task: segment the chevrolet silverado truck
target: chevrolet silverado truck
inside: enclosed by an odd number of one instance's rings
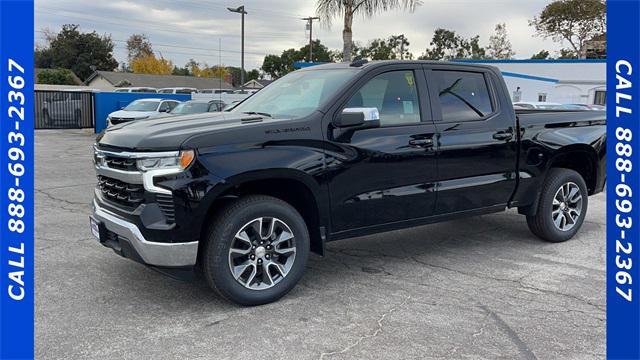
[[[325,242],[517,208],[536,237],[557,243],[574,237],[586,217],[589,196],[602,191],[605,181],[605,112],[592,111],[514,110],[501,72],[492,66],[422,61],[360,62],[320,65],[292,72],[225,112],[190,115],[119,124],[98,135],[93,154],[98,181],[90,219],[92,231],[101,244],[130,259],[152,267],[200,273],[214,290],[229,300],[246,306],[273,302],[290,291],[301,278],[310,252],[324,255]]]

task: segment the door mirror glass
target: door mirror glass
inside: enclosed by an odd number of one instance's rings
[[[344,127],[352,127],[367,128],[378,127],[380,124],[380,118],[378,109],[374,107],[369,108],[361,107],[356,107],[352,108],[345,108],[342,112],[333,122],[334,126],[341,128]]]

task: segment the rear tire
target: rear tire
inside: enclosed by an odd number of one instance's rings
[[[527,215],[527,224],[532,233],[545,241],[554,242],[562,242],[571,239],[581,227],[587,212],[588,204],[588,191],[584,180],[580,174],[573,170],[561,168],[552,168],[545,179],[538,204],[536,215]]]
[[[242,305],[251,306],[273,302],[285,295],[294,287],[303,275],[309,252],[309,236],[305,221],[291,205],[274,197],[259,195],[250,195],[233,202],[220,211],[209,230],[203,249],[203,270],[204,276],[210,286],[226,299]]]

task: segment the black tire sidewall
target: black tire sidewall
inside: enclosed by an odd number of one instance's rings
[[[309,237],[307,227],[303,219],[294,208],[284,202],[274,198],[260,197],[260,200],[247,201],[239,200],[240,204],[235,204],[229,207],[229,212],[213,228],[208,239],[208,246],[205,255],[204,270],[211,285],[226,298],[243,305],[258,305],[275,301],[290,291],[297,283],[303,275],[309,251]],[[285,278],[272,287],[264,290],[252,290],[245,287],[236,281],[231,272],[228,260],[229,249],[236,233],[247,223],[259,217],[275,217],[285,222],[290,228],[295,236],[296,252],[294,263],[290,271]]]
[[[582,225],[586,216],[588,208],[588,191],[584,180],[580,174],[572,170],[566,169],[552,169],[549,179],[545,186],[543,194],[541,194],[541,200],[537,215],[542,217],[542,224],[546,233],[545,240],[553,242],[562,242],[570,239],[578,232]],[[579,187],[582,197],[582,207],[580,215],[575,225],[569,231],[562,231],[555,226],[552,215],[553,199],[556,193],[560,187],[569,182],[573,182]]]

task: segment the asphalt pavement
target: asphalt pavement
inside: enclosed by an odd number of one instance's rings
[[[90,234],[88,217],[96,179],[91,160],[94,135],[86,130],[36,131],[36,357],[42,359],[497,359],[582,359],[605,358],[605,194],[590,197],[588,216],[577,237],[560,245],[541,242],[528,231],[524,218],[513,211],[329,243],[327,257],[311,256],[305,276],[293,291],[276,303],[248,308],[228,303],[211,291],[203,281],[187,282],[175,280],[119,256],[99,244]]]

